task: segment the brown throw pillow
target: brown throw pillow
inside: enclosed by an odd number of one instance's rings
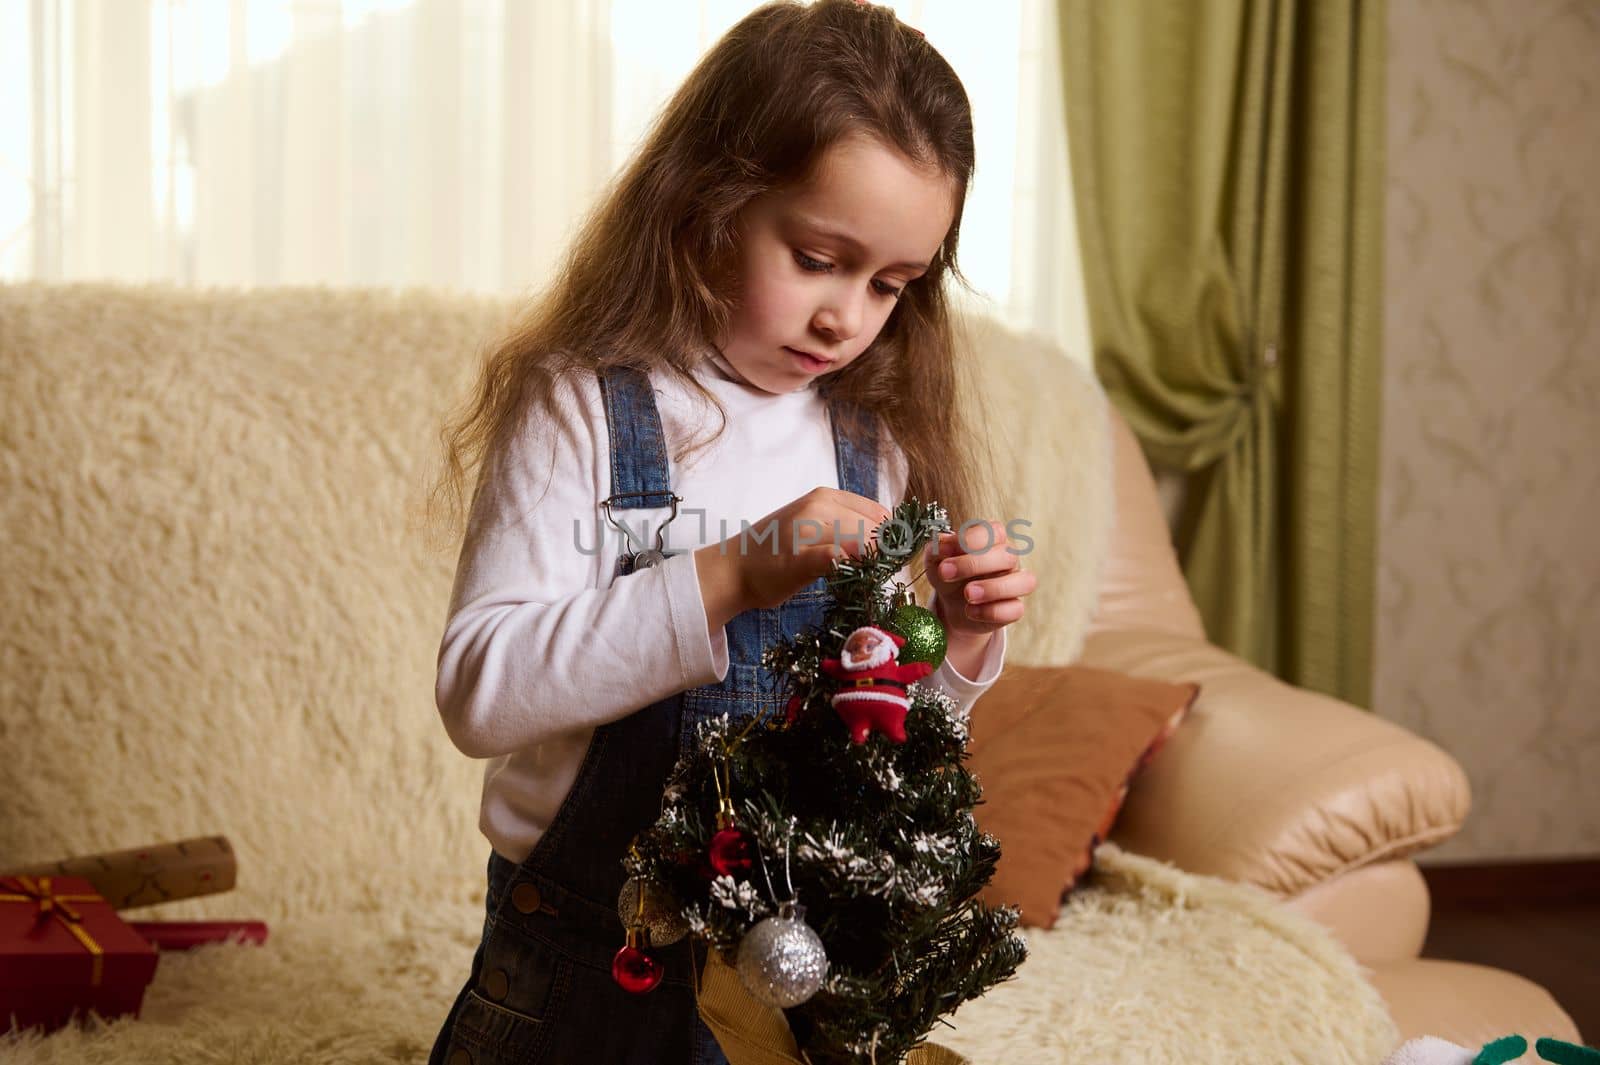
[[[1080,665],[1062,667],[1009,667],[971,710],[968,769],[976,775],[984,796],[973,812],[980,829],[999,837],[1002,853],[994,875],[979,897],[990,906],[1019,905],[1021,926],[1052,928],[1062,901],[1092,864],[1094,849],[1107,837],[1135,775],[1155,756],[1190,709],[1200,689],[1195,683],[1173,684]]]

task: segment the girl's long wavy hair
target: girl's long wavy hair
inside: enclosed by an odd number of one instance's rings
[[[839,431],[860,442],[873,416],[906,454],[909,495],[944,504],[954,527],[975,514],[984,441],[968,434],[957,396],[971,386],[972,368],[959,365],[954,322],[945,288],[947,275],[972,290],[955,262],[961,214],[975,165],[970,103],[958,76],[922,35],[898,21],[892,9],[852,0],[775,1],[751,11],[708,51],[659,114],[636,153],[603,190],[548,284],[505,334],[488,348],[476,386],[442,430],[443,469],[425,505],[428,526],[454,537],[467,513],[464,485],[532,412],[552,411],[556,384],[565,375],[625,367],[646,370],[666,366],[726,418],[726,412],[691,373],[713,339],[725,335],[738,294],[736,224],[742,209],[759,195],[804,185],[827,148],[843,138],[865,135],[948,180],[954,192],[954,220],[925,275],[909,282],[873,344],[847,366],[818,380],[815,386],[836,412]],[[681,451],[689,454],[721,434],[722,426]]]

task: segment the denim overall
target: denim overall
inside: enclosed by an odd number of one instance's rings
[[[690,750],[698,721],[727,713],[735,723],[760,713],[781,714],[785,698],[780,679],[759,665],[765,646],[819,624],[829,603],[825,578],[820,578],[778,607],[747,609],[726,626],[729,664],[724,681],[683,691],[595,729],[576,779],[551,824],[520,866],[490,850],[485,926],[467,978],[438,1035],[428,1065],[728,1065],[725,1056],[696,1011],[691,964],[703,968],[707,946],[692,935],[649,952],[664,965],[665,976],[653,991],[637,996],[620,988],[611,977],[612,958],[627,940],[616,903],[625,878],[621,862],[634,836],[658,818],[666,779],[678,756]],[[613,370],[600,377],[611,449],[612,508],[661,508],[672,503],[663,433],[651,386],[637,370]],[[839,488],[877,498],[876,439],[856,448],[833,420]],[[750,549],[771,550],[769,539]]]

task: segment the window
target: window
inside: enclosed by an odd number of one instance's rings
[[[465,0],[421,5],[408,0],[0,0],[0,278],[164,280],[199,284],[433,285],[512,294],[537,288],[592,198],[630,151],[653,114],[707,46],[757,4],[748,0]],[[1070,351],[1086,353],[1051,6],[1046,0],[904,0],[892,4],[900,18],[923,31],[963,78],[974,108],[979,161],[963,220],[962,259],[984,309],[1013,324],[1056,335]]]

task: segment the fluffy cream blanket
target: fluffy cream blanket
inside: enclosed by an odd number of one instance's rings
[[[1343,949],[1321,927],[1284,909],[1257,889],[1192,875],[1104,843],[1093,880],[1070,896],[1054,929],[1025,931],[1030,953],[1016,977],[961,1008],[930,1037],[981,1065],[1115,1065],[1314,1062],[1318,1065],[1375,1065],[1399,1040],[1381,1000]],[[479,933],[480,907],[417,907],[398,899],[349,919],[330,915],[287,923],[263,947],[217,946],[162,957],[141,1018],[67,1029],[45,1038],[0,1039],[0,1065],[133,1065],[137,1063],[281,1065],[419,1062],[425,1057]]]
[[[8,542],[0,563],[8,608],[0,614],[0,867],[216,833],[229,836],[240,861],[235,891],[131,914],[135,919],[258,918],[272,925],[269,945],[163,956],[141,1022],[0,1046],[0,1062],[363,1062],[419,1060],[467,967],[479,924],[487,846],[475,827],[482,767],[450,747],[432,702],[435,660],[455,559],[425,546],[410,519],[434,457],[439,421],[471,376],[484,345],[514,312],[511,301],[428,290],[228,289],[32,283],[0,285],[0,511]],[[1139,890],[1080,894],[1059,931],[1039,941],[1028,977],[963,1010],[958,1041],[982,1062],[1210,1059],[1373,1061],[1381,1009],[1326,939],[1237,891],[1130,862]],[[973,342],[1013,465],[1000,489],[1007,513],[1036,521],[1038,589],[1012,661],[1070,661],[1080,646],[1107,537],[1110,479],[1103,396],[1090,375],[1043,342],[979,321]]]
[[[463,901],[481,889],[487,844],[476,828],[482,766],[450,746],[433,703],[436,660],[456,560],[454,550],[430,549],[413,520],[437,458],[440,423],[474,376],[479,356],[518,310],[515,300],[430,289],[195,289],[167,285],[0,283],[0,513],[7,540],[0,567],[8,607],[0,613],[0,867],[212,834],[228,835],[240,860],[235,892],[142,915],[152,919],[227,917],[278,919],[432,894]],[[1092,606],[1112,508],[1104,399],[1091,375],[1037,337],[1018,336],[986,319],[971,319],[970,345],[998,423],[997,447],[1017,454],[996,490],[1007,515],[1032,519],[1038,547],[1026,562],[1041,579],[1007,661],[1069,661],[1077,655]]]

